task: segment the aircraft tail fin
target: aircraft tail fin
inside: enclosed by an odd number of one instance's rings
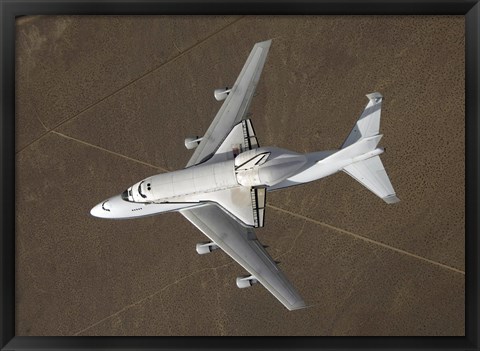
[[[367,94],[369,101],[367,105],[350,133],[340,149],[344,156],[352,157],[353,162],[343,168],[343,171],[359,182],[387,203],[392,204],[400,201],[395,192],[379,156],[385,150],[377,147],[382,136],[379,132],[380,125],[381,107],[383,97],[379,92]]]
[[[341,147],[342,149],[347,147],[365,138],[371,137],[375,136],[379,134],[380,119],[381,111],[381,107],[383,96],[377,92],[375,92],[367,95],[369,102],[345,141]]]
[[[392,204],[400,201],[395,192],[379,156],[375,156],[365,160],[353,163],[343,168],[343,171],[359,182],[376,195],[384,200],[387,204]]]

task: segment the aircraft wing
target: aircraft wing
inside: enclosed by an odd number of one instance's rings
[[[207,205],[190,209],[181,210],[180,213],[201,231],[213,242],[224,251],[245,269],[289,310],[293,310],[307,307],[298,293],[286,277],[279,269],[274,261],[257,238],[252,228],[244,227],[219,207],[213,204],[207,204]]]
[[[210,158],[230,132],[233,126],[241,121],[246,115],[261,74],[271,44],[271,40],[256,43],[253,48],[241,72],[231,90],[207,131],[204,135],[202,140],[195,150],[186,167],[192,166],[203,162]]]

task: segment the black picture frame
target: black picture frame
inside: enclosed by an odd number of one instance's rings
[[[115,349],[229,349],[352,349],[356,348],[377,349],[438,349],[479,350],[479,308],[478,304],[479,288],[478,270],[479,256],[477,205],[479,197],[478,188],[478,126],[480,93],[479,88],[479,63],[480,5],[478,1],[426,0],[415,2],[406,0],[388,1],[343,0],[337,1],[305,0],[297,2],[289,1],[192,1],[161,1],[157,0],[136,2],[132,1],[8,1],[0,0],[1,33],[1,51],[0,56],[2,93],[1,100],[1,146],[0,159],[2,199],[0,213],[0,221],[2,226],[0,271],[1,283],[0,348],[6,350],[66,349],[72,350]],[[259,337],[252,338],[234,337],[225,338],[203,337],[15,337],[15,137],[15,69],[15,19],[18,15],[44,15],[93,14],[97,15],[186,14],[236,15],[240,14],[311,15],[319,14],[376,15],[465,15],[466,72],[465,76],[466,126],[466,251],[466,322],[465,337]]]

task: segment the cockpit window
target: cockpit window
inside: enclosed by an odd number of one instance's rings
[[[126,201],[128,201],[128,189],[126,190],[121,194],[121,198]]]
[[[142,198],[146,198],[147,196],[143,194],[141,190],[141,185],[145,182],[143,181],[141,182],[140,183],[138,187],[138,192]]]
[[[107,203],[109,201],[106,201],[102,203],[102,209],[105,211],[111,212],[109,211],[111,210],[107,207],[109,207]]]

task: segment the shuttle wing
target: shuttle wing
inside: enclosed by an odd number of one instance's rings
[[[215,152],[230,132],[233,126],[240,122],[246,115],[261,74],[271,44],[271,40],[256,43],[253,48],[241,72],[227,97],[194,153],[188,163],[187,167],[201,163],[209,159]]]
[[[235,187],[205,194],[205,199],[201,200],[201,202],[213,202],[219,205],[226,213],[231,214],[234,218],[247,227],[264,227],[266,195],[266,188]]]
[[[288,310],[293,310],[302,308],[306,306],[303,300],[284,274],[280,271],[275,262],[270,256],[263,246],[258,240],[253,230],[243,226],[215,204],[209,204],[204,206],[191,209],[182,210],[179,212],[208,237],[212,241],[223,250],[246,270],[284,305]]]
[[[215,154],[204,163],[212,163],[225,161],[233,159],[239,154],[247,150],[258,148],[259,146],[250,118],[243,120],[235,126],[233,128],[215,152]]]

